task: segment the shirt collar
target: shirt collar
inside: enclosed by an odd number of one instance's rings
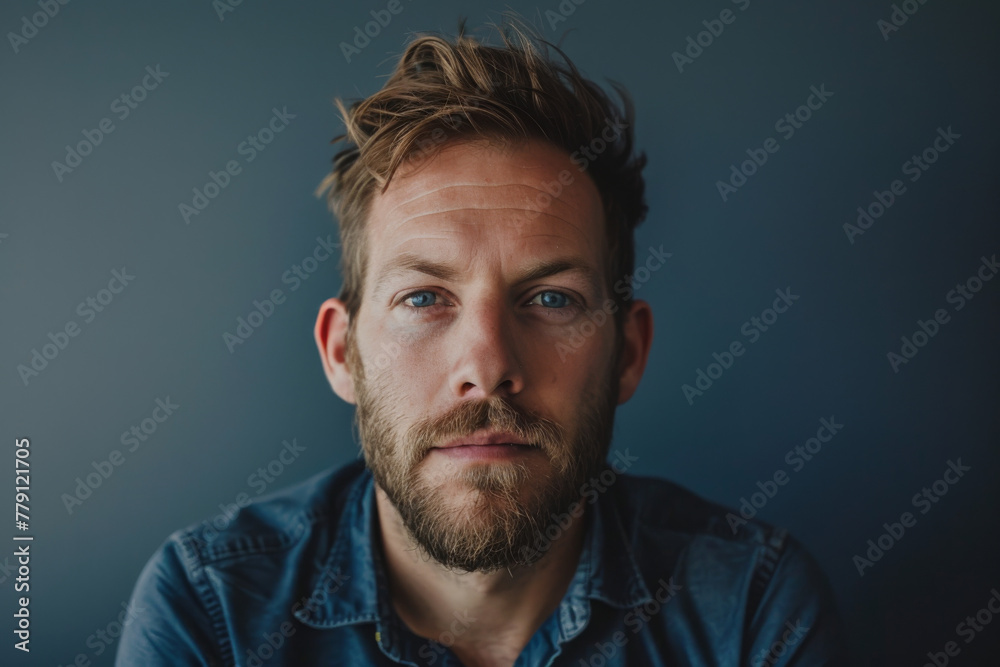
[[[300,621],[314,628],[329,628],[373,621],[381,630],[386,622],[391,633],[399,624],[390,602],[382,556],[373,477],[366,467],[350,490],[329,556],[318,573],[310,596],[294,614]],[[559,610],[560,624],[569,637],[581,631],[589,619],[589,605],[584,604],[585,599],[595,599],[621,609],[630,609],[653,599],[633,555],[628,536],[634,530],[626,530],[615,501],[628,479],[623,475],[618,475],[605,492],[593,495],[587,511],[587,530],[577,570]]]
[[[598,494],[594,503],[588,541],[589,551],[588,597],[600,600],[612,606],[622,609],[630,609],[653,599],[634,556],[629,535],[636,534],[634,529],[627,530],[619,511],[618,494],[624,494],[624,487],[628,482],[628,478],[615,472],[615,481],[611,482],[606,491]],[[581,555],[581,569],[585,562]]]
[[[588,512],[588,528],[576,573],[558,611],[562,635],[558,642],[571,639],[584,630],[589,620],[591,611],[587,600],[599,600],[618,609],[632,609],[653,599],[633,555],[628,535],[636,531],[626,529],[618,510],[618,493],[622,493],[628,479],[614,472],[615,478],[603,492],[588,496],[594,499]]]
[[[300,621],[314,628],[331,628],[349,624],[380,621],[377,587],[385,588],[385,579],[381,573],[380,555],[373,545],[373,538],[378,538],[373,478],[366,466],[352,484],[339,523],[328,527],[337,531],[328,557],[315,577],[316,581],[307,600],[294,614]],[[333,581],[338,588],[331,590]]]

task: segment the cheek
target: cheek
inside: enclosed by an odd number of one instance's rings
[[[542,348],[539,358],[552,371],[550,375],[559,374],[592,379],[604,378],[614,353],[615,343],[614,323],[610,317],[594,318],[585,315],[578,318],[571,324],[560,328],[557,334],[541,342]]]
[[[552,338],[536,337],[522,348],[521,360],[525,375],[526,397],[537,403],[534,407],[544,414],[552,417],[568,426],[567,418],[571,420],[580,407],[588,402],[598,386],[607,382],[607,370],[612,348],[595,335],[573,348],[566,337]]]
[[[403,393],[421,395],[430,383],[440,380],[438,376],[444,367],[442,337],[432,335],[428,329],[400,325],[387,322],[368,331],[361,345],[364,355],[365,373],[369,378],[377,376],[383,384],[390,384],[403,389]]]

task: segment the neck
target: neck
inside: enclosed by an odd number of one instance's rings
[[[532,636],[562,600],[576,571],[582,549],[585,523],[582,517],[570,524],[536,563],[489,573],[457,573],[426,557],[414,544],[397,511],[381,489],[376,486],[376,502],[391,598],[397,614],[415,634],[450,647],[466,665],[511,665]]]

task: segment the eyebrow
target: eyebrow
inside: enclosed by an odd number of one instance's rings
[[[378,294],[392,279],[409,272],[418,272],[448,282],[457,282],[461,272],[448,264],[431,261],[410,253],[402,253],[396,257],[383,268],[382,273],[373,288],[373,294]],[[520,273],[514,281],[515,286],[566,272],[577,272],[583,274],[596,295],[600,294],[600,279],[596,271],[582,259],[575,257],[564,257],[538,262]]]

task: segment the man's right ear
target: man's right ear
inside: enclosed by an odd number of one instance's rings
[[[325,373],[334,392],[345,401],[352,404],[356,404],[353,379],[346,360],[346,338],[349,321],[349,316],[343,301],[331,297],[321,305],[315,326],[314,335]]]

